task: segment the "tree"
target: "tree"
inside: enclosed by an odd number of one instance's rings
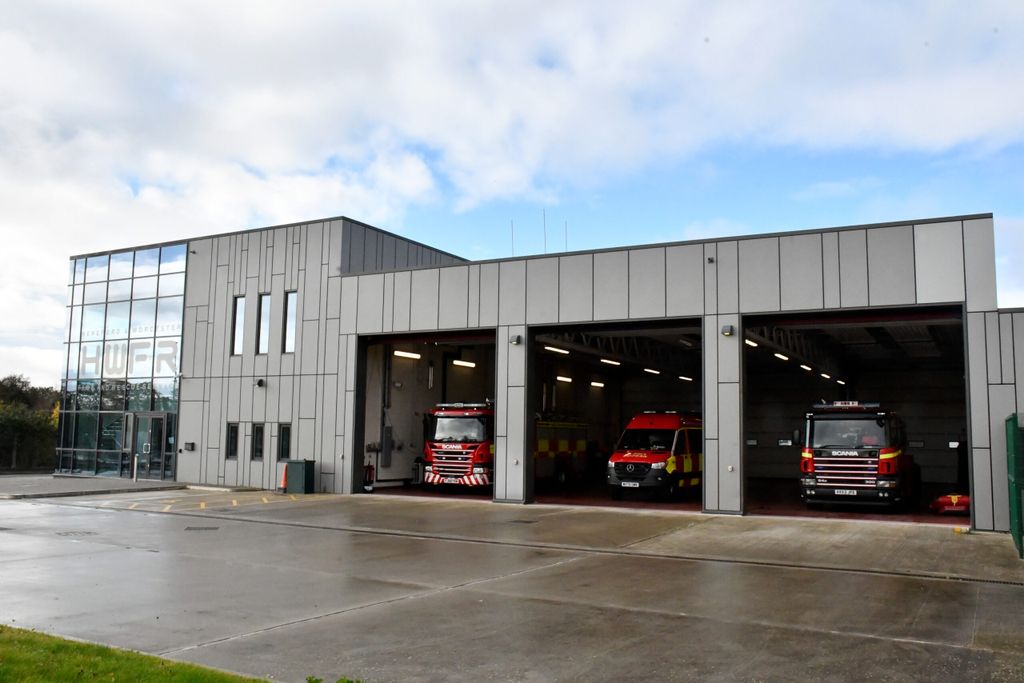
[[[11,469],[17,469],[19,464],[25,469],[50,464],[56,437],[57,413],[55,409],[59,395],[55,389],[44,387],[33,387],[27,378],[21,375],[11,375],[0,379],[0,453],[7,454]]]

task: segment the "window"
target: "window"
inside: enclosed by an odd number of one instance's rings
[[[237,458],[238,452],[238,423],[227,423],[227,429],[225,458],[230,459]]]
[[[297,292],[292,291],[285,294],[285,304],[283,320],[283,342],[282,347],[284,353],[293,353],[295,349],[296,316],[297,298]]]
[[[257,327],[258,331],[257,344],[257,354],[266,354],[269,350],[269,335],[271,296],[270,294],[260,294],[258,299],[259,305],[257,313]]]
[[[264,444],[264,424],[260,423],[255,423],[252,427],[251,460],[263,460]]]
[[[239,296],[234,298],[233,324],[232,335],[232,355],[240,355],[243,351],[244,327],[244,320],[245,296]]]
[[[291,424],[280,424],[279,429],[277,456],[278,460],[290,460],[290,455],[291,429]]]

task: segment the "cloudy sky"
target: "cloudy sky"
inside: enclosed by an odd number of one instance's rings
[[[0,376],[18,372],[48,386],[58,383],[69,255],[344,214],[465,256],[476,258],[984,212],[995,213],[1000,306],[1024,305],[1024,2],[654,2],[442,2],[192,2],[5,0],[0,18]]]

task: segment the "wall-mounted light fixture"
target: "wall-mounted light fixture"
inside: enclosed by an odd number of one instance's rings
[[[511,335],[508,342],[512,345],[518,345],[522,343],[522,335]]]
[[[254,383],[257,388],[263,388],[265,385],[265,380],[261,378],[257,378]]]
[[[712,264],[715,263],[715,258],[712,256],[708,256],[707,258],[707,262],[708,264]]]
[[[475,368],[477,363],[470,361],[466,361],[458,359],[453,359],[452,364],[457,366],[469,368]]]
[[[412,359],[416,359],[417,360],[421,358],[421,354],[413,352],[402,351],[400,350],[393,351],[393,355],[397,357]]]
[[[721,335],[728,337],[735,335],[735,327],[732,325],[723,325],[721,329]]]

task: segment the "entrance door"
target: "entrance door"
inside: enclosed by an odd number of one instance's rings
[[[166,414],[136,414],[133,447],[133,455],[137,464],[137,476],[141,479],[162,479],[165,471],[164,464],[165,456],[164,451],[166,420]]]

